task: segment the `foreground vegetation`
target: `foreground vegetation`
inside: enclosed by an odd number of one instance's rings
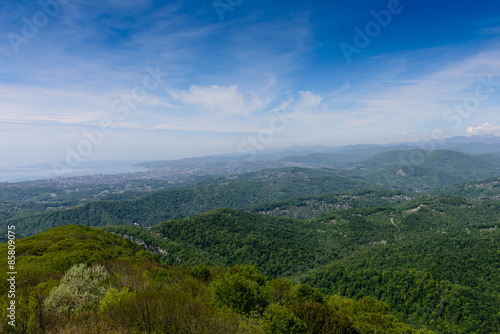
[[[327,296],[310,286],[283,279],[268,280],[254,266],[210,267],[200,265],[175,267],[162,264],[140,246],[115,235],[82,226],[66,226],[52,229],[35,236],[16,241],[18,251],[16,305],[16,326],[9,325],[6,312],[7,294],[1,295],[2,311],[1,333],[74,333],[191,333],[433,333],[425,329],[416,329],[398,320],[385,303],[367,296],[357,301],[337,296]],[[0,249],[1,256],[6,255],[7,247],[3,244]],[[2,277],[2,291],[6,291],[6,277]]]

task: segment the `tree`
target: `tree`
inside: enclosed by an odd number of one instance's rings
[[[318,303],[324,303],[324,301],[323,294],[317,289],[305,284],[299,284],[294,288],[292,293],[293,297],[293,302],[296,303],[301,303],[309,301],[312,301]]]
[[[212,282],[212,293],[215,303],[230,308],[239,313],[248,314],[252,311],[261,311],[264,309],[266,302],[265,278],[253,266],[245,266],[243,267],[234,267],[221,278]]]
[[[306,333],[306,328],[303,322],[297,317],[284,307],[276,304],[273,304],[267,308],[264,315],[266,320],[264,327],[267,333],[272,334],[301,334]]]
[[[62,278],[58,286],[51,291],[46,301],[47,306],[69,316],[76,313],[84,307],[97,304],[108,288],[107,284],[110,276],[106,268],[101,265],[95,265],[89,268],[85,263],[75,265],[68,270]]]
[[[292,308],[293,313],[306,324],[308,334],[358,334],[359,332],[350,318],[343,314],[335,311],[323,304],[309,301],[310,302],[295,304]]]

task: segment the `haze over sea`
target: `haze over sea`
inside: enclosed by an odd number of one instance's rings
[[[141,161],[88,161],[75,168],[69,169],[67,171],[62,177],[70,177],[99,174],[104,174],[108,175],[115,174],[139,172],[147,171],[147,169],[143,167],[133,166]],[[55,171],[50,164],[35,164],[31,165],[12,167],[0,166],[0,182],[17,182],[38,180],[45,179],[53,179],[58,177]]]

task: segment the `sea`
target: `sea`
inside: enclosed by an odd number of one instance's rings
[[[83,162],[79,165],[72,168],[54,168],[51,163],[36,164],[23,166],[14,167],[4,166],[0,165],[0,182],[15,182],[30,181],[48,179],[54,179],[60,177],[70,177],[90,175],[101,174],[107,175],[140,172],[145,172],[149,169],[134,165],[143,161],[95,161],[93,162]]]

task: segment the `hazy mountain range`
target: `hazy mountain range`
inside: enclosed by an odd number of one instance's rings
[[[342,146],[295,146],[279,149],[267,149],[256,151],[255,155],[218,155],[172,160],[148,162],[144,162],[137,165],[151,169],[165,168],[174,169],[190,168],[202,166],[224,166],[233,171],[247,170],[254,171],[260,168],[275,168],[281,166],[289,166],[293,164],[309,163],[324,167],[340,167],[361,161],[375,154],[391,151],[414,150],[423,150],[427,151],[440,150],[450,150],[470,154],[489,154],[500,155],[500,138],[492,135],[485,136],[455,137],[443,139],[417,142],[404,142],[380,145],[376,144],[366,144]]]

